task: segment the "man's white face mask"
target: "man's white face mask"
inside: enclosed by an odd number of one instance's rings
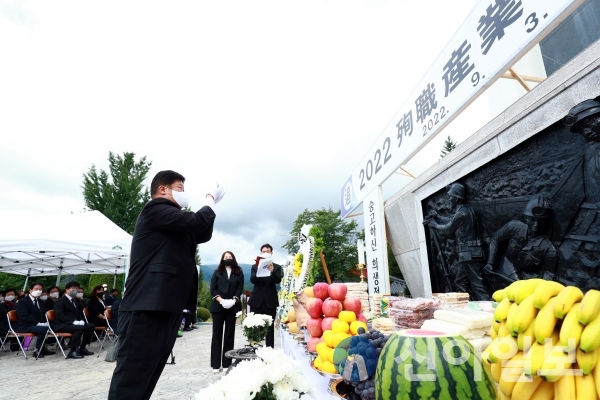
[[[171,189],[172,195],[173,198],[176,202],[181,208],[185,208],[189,203],[190,197],[187,193],[183,192],[176,191]]]

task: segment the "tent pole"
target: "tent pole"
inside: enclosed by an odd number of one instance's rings
[[[27,273],[25,282],[23,287],[23,291],[27,290],[26,289],[29,277],[30,276],[31,268],[29,268]]]
[[[61,260],[57,277],[56,284],[54,285],[59,286],[62,273],[63,265],[63,263],[64,259],[61,259]]]
[[[116,283],[117,275],[116,271],[115,271],[113,283],[113,288],[116,288]]]

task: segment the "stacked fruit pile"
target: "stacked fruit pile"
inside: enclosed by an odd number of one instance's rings
[[[314,367],[322,371],[335,374],[337,371],[333,362],[333,350],[343,340],[353,335],[357,335],[360,327],[367,328],[366,319],[361,312],[362,308],[360,300],[352,297],[346,297],[347,291],[346,285],[342,283],[334,283],[330,285],[323,283],[316,283],[312,289],[314,297],[310,298],[306,304],[306,311],[311,317],[305,325],[310,336],[307,342],[307,350],[318,354],[314,361]]]
[[[493,296],[499,303],[495,311],[493,325],[490,332],[494,342],[484,351],[484,359],[488,360],[491,373],[497,383],[500,398],[523,399],[587,399],[592,400],[600,398],[600,367],[595,367],[600,353],[600,291],[591,290],[584,294],[579,288],[541,279],[529,279],[515,282],[506,288],[496,292]]]
[[[366,331],[359,327],[359,335],[351,338],[349,343],[348,358],[342,361],[338,367],[339,371],[342,376],[347,364],[354,362],[354,358],[359,355],[363,358],[367,376],[362,376],[357,372],[361,369],[353,365],[351,377],[346,382],[352,385],[352,390],[347,389],[344,393],[337,393],[345,395],[348,400],[370,400],[375,399],[375,372],[380,354],[388,339],[384,334],[376,330]]]

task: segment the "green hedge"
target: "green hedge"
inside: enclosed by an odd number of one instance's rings
[[[203,320],[203,321],[207,321],[210,317],[210,311],[207,309],[203,307],[199,307],[197,311],[197,317]]]

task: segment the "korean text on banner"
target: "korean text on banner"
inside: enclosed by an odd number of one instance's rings
[[[481,0],[477,4],[380,136],[343,186],[341,192],[341,214],[344,218],[357,207],[373,189],[382,183],[438,133],[482,92],[576,8],[584,0]]]

